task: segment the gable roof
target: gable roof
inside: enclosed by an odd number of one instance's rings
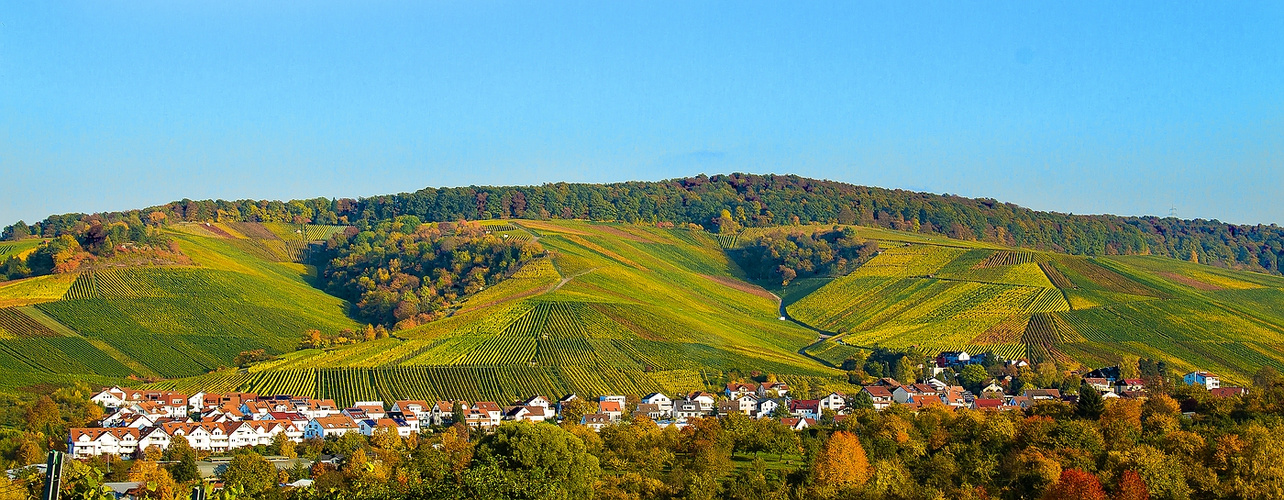
[[[874,398],[892,398],[892,392],[885,386],[876,386],[864,386],[863,390],[869,394]]]
[[[356,422],[348,416],[342,415],[333,415],[335,416],[318,417],[312,420],[324,429],[328,430],[333,429],[354,429],[358,427]]]

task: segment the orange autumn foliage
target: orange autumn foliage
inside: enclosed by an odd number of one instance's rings
[[[1148,490],[1144,482],[1138,473],[1132,470],[1127,470],[1121,474],[1116,492],[1114,496],[1114,500],[1148,500],[1150,497]]]
[[[1104,500],[1108,499],[1103,488],[1095,475],[1076,469],[1067,469],[1062,472],[1058,481],[1046,491],[1043,497],[1046,500]]]
[[[815,469],[816,479],[819,484],[826,487],[841,487],[846,488],[863,486],[870,477],[870,466],[865,452],[858,437],[853,433],[842,431],[834,433],[821,450],[816,462]]]

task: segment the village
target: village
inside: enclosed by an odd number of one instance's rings
[[[92,396],[91,401],[103,407],[105,416],[93,427],[69,429],[66,452],[75,459],[106,455],[126,457],[141,456],[148,448],[167,450],[174,439],[181,435],[192,449],[213,455],[236,449],[271,444],[281,435],[294,442],[332,438],[355,432],[368,436],[381,432],[394,432],[403,438],[430,428],[462,424],[479,431],[491,430],[506,421],[577,423],[594,430],[639,418],[649,419],[662,427],[685,427],[691,418],[722,418],[736,413],[752,418],[775,418],[797,432],[821,424],[840,422],[857,409],[883,410],[895,406],[911,411],[937,406],[956,410],[1025,411],[1041,401],[1077,402],[1078,395],[1063,394],[1060,389],[1034,388],[1008,395],[999,380],[992,380],[977,393],[932,377],[907,385],[885,377],[850,394],[833,392],[816,399],[795,398],[787,382],[729,382],[720,394],[698,391],[672,398],[662,392],[643,395],[603,395],[590,402],[572,393],[554,401],[539,394],[507,405],[491,402],[396,400],[389,405],[382,401],[361,401],[344,408],[329,399],[233,392],[185,394],[171,391],[135,390],[110,386]],[[1120,379],[1118,367],[1107,367],[1083,374],[1083,387],[1093,389],[1103,398],[1145,399],[1147,386],[1142,379]],[[1222,387],[1218,375],[1197,370],[1181,377],[1183,384],[1201,386],[1218,398],[1247,394],[1246,388]],[[936,373],[979,361],[962,352],[945,352],[936,358]]]

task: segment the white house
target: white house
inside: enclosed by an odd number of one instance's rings
[[[737,399],[743,395],[748,394],[756,394],[758,384],[738,382],[727,383],[725,390],[726,396],[730,399]]]
[[[780,406],[780,401],[776,399],[761,399],[758,403],[756,415],[760,418],[770,417]]]
[[[367,436],[372,436],[378,428],[389,428],[396,432],[400,437],[408,437],[415,431],[409,423],[404,420],[384,417],[380,419],[366,419],[358,422],[358,428],[361,433]]]
[[[436,406],[430,405],[427,401],[419,400],[401,400],[395,402],[390,411],[406,414],[415,414],[420,421],[436,422],[439,426],[444,419],[434,419],[434,415],[440,417],[449,416],[453,409],[453,404],[440,400]],[[444,416],[441,413],[442,403],[445,403],[444,407]],[[467,410],[467,404],[463,407]]]
[[[846,404],[845,398],[841,394],[835,393],[830,393],[830,394],[820,399],[819,404],[822,410],[827,409],[836,412],[836,413],[845,408]]]
[[[661,393],[651,393],[644,397],[640,401],[641,404],[654,404],[662,414],[667,416],[672,413],[673,407],[673,401],[665,395]]]
[[[894,396],[892,392],[887,386],[875,385],[871,386],[863,386],[862,391],[869,395],[872,401],[874,410],[881,410],[887,408],[895,402]]]
[[[121,407],[126,402],[126,391],[116,386],[105,389],[94,395],[89,400],[111,410]]]
[[[697,403],[703,412],[710,412],[713,410],[716,403],[716,399],[713,395],[706,392],[699,391],[693,393],[688,397],[688,401],[692,401]]]
[[[592,414],[584,415],[581,420],[581,424],[595,431],[600,431],[602,428],[613,424],[613,421],[609,415],[598,413],[596,414]]]
[[[920,384],[903,385],[895,389],[892,393],[894,402],[905,404],[913,402],[919,396],[938,396],[940,391],[928,384],[918,383]]]
[[[622,418],[625,408],[624,403],[617,401],[603,401],[599,403],[599,413],[607,415],[612,421],[617,421]]]
[[[627,397],[622,395],[605,395],[599,397],[599,404],[605,402],[617,402],[623,407],[627,401]]]
[[[690,418],[706,416],[707,410],[702,409],[700,403],[693,401],[680,401],[674,406],[673,413],[673,417],[680,420]]]
[[[757,392],[759,397],[784,397],[788,396],[790,390],[787,384],[783,382],[766,382],[758,386]]]
[[[130,428],[72,428],[69,434],[67,445],[68,452],[72,457],[81,458],[102,455],[130,456],[137,453],[140,434],[138,429]]]
[[[353,407],[359,409],[365,413],[368,418],[375,419],[383,419],[387,414],[382,401],[364,401],[354,403]]]

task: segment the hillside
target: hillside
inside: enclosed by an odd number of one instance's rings
[[[109,264],[69,274],[43,276],[0,284],[0,361],[8,370],[0,380],[0,389],[47,381],[83,379],[104,383],[130,376],[145,378],[193,376],[230,364],[240,352],[257,349],[280,353],[292,351],[304,331],[314,328],[331,331],[360,326],[346,316],[347,303],[319,291],[310,284],[312,269],[290,261],[306,243],[305,235],[280,226],[283,236],[272,232],[268,226],[254,224],[243,227],[261,231],[253,237],[231,232],[231,227],[186,225],[171,228],[171,235],[194,266],[115,267]],[[299,227],[316,232],[315,239],[322,239],[333,228]]]
[[[963,349],[975,352],[991,351],[1009,358],[1024,357],[1097,367],[1142,357],[1164,360],[1176,370],[1210,370],[1241,383],[1262,366],[1284,367],[1284,278],[1239,272],[1153,256],[1100,257],[1095,258],[997,248],[980,248],[975,243],[902,238],[884,243],[884,251],[855,272],[824,284],[787,306],[792,317],[840,335],[808,349],[809,354],[838,363],[858,347],[918,347],[928,352]]]
[[[511,223],[488,222],[490,229],[510,238],[536,238],[551,255],[528,264],[515,276],[468,299],[453,316],[376,341],[336,349],[298,351],[276,361],[254,365],[247,373],[221,374],[162,383],[158,387],[231,389],[320,395],[346,402],[365,399],[450,398],[510,400],[534,393],[556,395],[573,392],[581,394],[671,392],[704,389],[724,371],[776,373],[790,380],[842,385],[842,374],[797,352],[816,340],[815,332],[777,318],[778,302],[768,292],[737,279],[740,272],[711,237],[702,231],[572,221]]]
[[[16,368],[0,380],[0,391],[41,382],[79,379],[112,384],[130,376],[162,379],[149,387],[289,393],[328,397],[347,403],[364,399],[447,398],[509,400],[530,394],[679,392],[714,387],[727,373],[774,374],[798,385],[847,388],[845,375],[833,367],[861,348],[965,349],[1095,368],[1138,356],[1166,360],[1175,370],[1206,369],[1241,382],[1262,366],[1284,366],[1284,278],[1222,269],[1154,256],[1081,257],[877,228],[850,226],[857,236],[877,242],[881,252],[846,276],[807,278],[770,291],[751,283],[726,251],[765,231],[818,231],[832,227],[751,228],[734,237],[693,230],[595,221],[482,221],[485,229],[505,239],[535,239],[549,254],[529,262],[510,278],[463,299],[451,316],[380,339],[323,349],[295,350],[303,331],[358,329],[349,303],[321,292],[314,268],[297,263],[316,242],[342,228],[268,223],[173,224],[165,230],[194,265],[98,268],[0,283],[0,363]],[[238,353],[257,348],[280,357],[242,369],[228,368]],[[780,320],[779,298],[783,297],[789,316],[803,324]],[[823,341],[811,327],[838,335]]]
[[[3,229],[4,240],[31,234],[50,238],[73,233],[91,247],[94,240],[83,236],[98,223],[108,226],[127,225],[133,230],[117,232],[113,240],[147,238],[143,222],[268,221],[363,225],[411,214],[424,221],[446,222],[493,219],[578,219],[632,223],[698,224],[711,231],[733,234],[741,227],[755,228],[801,224],[853,224],[1076,255],[1160,255],[1224,267],[1279,274],[1284,256],[1284,229],[1274,224],[1236,225],[1213,220],[1069,214],[1034,210],[995,200],[870,187],[790,175],[760,175],[737,173],[656,181],[603,184],[556,183],[539,186],[477,186],[421,189],[415,192],[356,199],[314,199],[289,201],[225,200],[183,201],[126,212],[54,215],[30,226],[20,222]]]

